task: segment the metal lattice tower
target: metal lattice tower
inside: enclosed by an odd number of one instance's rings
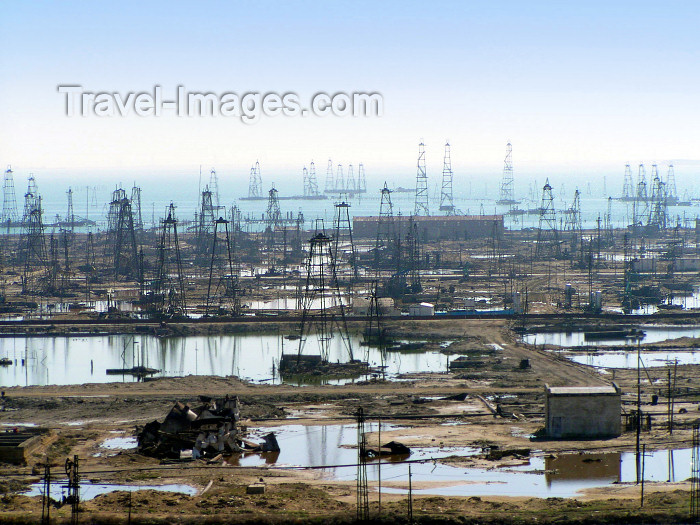
[[[238,287],[239,281],[238,271],[234,265],[228,223],[230,222],[220,216],[214,223],[213,240],[211,250],[211,258],[207,291],[206,314],[209,315],[212,299],[216,299],[217,308],[220,313],[236,315],[240,314],[240,300]],[[219,277],[212,295],[212,287],[214,276],[214,269],[218,261]],[[224,233],[224,238],[218,243],[218,237]],[[218,230],[221,225],[223,231]]]
[[[334,230],[333,249],[334,258],[336,263],[336,273],[340,267],[341,254],[347,253],[347,260],[353,279],[358,279],[359,275],[356,250],[353,240],[352,231],[352,226],[349,214],[350,204],[344,201],[335,204]]]
[[[196,247],[198,255],[203,255],[208,254],[212,244],[212,237],[215,226],[216,214],[218,210],[214,203],[214,194],[207,185],[201,194],[200,205],[200,209],[198,214],[197,239]]]
[[[453,198],[453,174],[451,164],[450,144],[446,141],[445,148],[442,177],[442,183],[440,203],[439,211],[445,211],[449,215],[455,215],[455,210]]]
[[[667,202],[665,185],[661,180],[658,174],[658,171],[654,170],[655,175],[652,182],[652,191],[649,216],[648,225],[653,228],[661,230],[665,230],[667,223]]]
[[[154,294],[158,302],[160,313],[171,315],[186,315],[186,301],[184,279],[177,228],[177,220],[175,216],[175,205],[171,203],[168,209],[167,216],[162,222],[162,229],[158,252],[158,265],[156,277],[154,281]]]
[[[258,161],[256,161],[255,165],[251,167],[249,182],[249,186],[248,195],[249,198],[262,198],[263,196],[262,180],[261,176],[260,165]]]
[[[342,164],[338,163],[336,171],[336,176],[334,184],[334,188],[333,188],[335,192],[342,192],[345,188],[345,181]]]
[[[308,171],[305,165],[302,170],[303,188],[303,196],[309,196],[309,182]]]
[[[625,165],[624,181],[621,199],[624,200],[632,200],[635,198],[635,194],[634,185],[631,168],[629,163]]]
[[[135,185],[132,188],[131,197],[131,201],[133,220],[135,229],[140,231],[143,230],[143,223],[141,201],[141,188]]]
[[[308,189],[307,187],[305,195],[314,197],[319,195],[318,180],[317,182],[315,163],[312,161],[309,168],[308,175]]]
[[[353,193],[357,190],[356,182],[354,176],[354,169],[351,163],[348,168],[345,186],[345,190],[349,192]]]
[[[547,179],[546,183],[543,188],[541,205],[540,209],[539,224],[536,247],[536,255],[550,254],[556,256],[560,255],[561,250],[556,221],[556,213],[552,191],[552,188]]]
[[[360,163],[358,167],[357,190],[361,193],[366,193],[367,189],[365,172],[364,168],[363,163]]]
[[[20,243],[22,262],[24,267],[22,289],[23,293],[42,292],[46,284],[40,282],[48,277],[48,258],[43,227],[41,199],[34,177],[30,175],[28,182],[28,188],[25,198],[24,214],[22,220],[23,228]],[[37,280],[33,280],[35,276],[33,271],[38,268],[40,272]]]
[[[75,219],[73,203],[73,193],[70,186],[66,193],[67,195],[67,213],[65,219],[66,224],[72,233],[74,227]]]
[[[420,280],[420,270],[421,254],[420,243],[417,224],[412,217],[410,217],[408,231],[406,237],[406,272],[409,277],[410,287],[410,291],[414,293],[418,293],[423,290]]]
[[[579,251],[579,247],[583,251],[582,223],[581,214],[580,192],[577,187],[574,194],[574,199],[572,205],[565,213],[565,230],[570,231],[571,233],[571,253],[573,254]]]
[[[210,179],[208,188],[211,192],[212,196],[212,203],[217,209],[220,205],[220,197],[219,192],[218,175],[213,167],[210,172]]]
[[[268,265],[270,269],[274,269],[275,265],[275,232],[282,222],[282,215],[279,204],[278,192],[273,185],[268,192],[268,200],[267,211],[265,217],[265,222],[266,226],[265,231],[266,244],[268,260]]]
[[[302,302],[302,315],[299,332],[300,337],[297,356],[301,356],[309,336],[312,332],[316,333],[319,351],[322,360],[327,362],[330,354],[330,344],[334,333],[339,333],[348,353],[350,360],[354,360],[352,348],[345,317],[345,309],[340,292],[332,246],[332,240],[324,234],[323,227],[317,227],[317,233],[310,239],[309,253],[306,265],[307,273]]]
[[[391,196],[392,191],[387,186],[386,181],[381,191],[381,199],[379,217],[377,225],[377,234],[375,246],[374,261],[374,266],[375,272],[379,272],[382,266],[387,265],[392,266],[396,260],[395,247],[396,249],[396,234]]]
[[[126,195],[125,190],[118,188],[113,192],[108,215],[108,242],[107,246],[111,251],[115,279],[124,278],[136,278],[138,274],[138,259],[131,202]]]
[[[331,159],[329,159],[328,162],[326,175],[324,187],[324,193],[330,193],[334,190],[335,184],[335,179],[333,169],[333,164]]]
[[[633,204],[633,224],[635,228],[641,226],[647,218],[649,214],[649,206],[647,188],[645,167],[642,163],[639,166],[637,187],[635,197]]]
[[[365,418],[363,408],[359,406],[357,414],[357,450],[358,454],[356,487],[357,491],[357,522],[369,522],[369,494],[367,474],[367,444],[365,430]]]
[[[677,187],[676,186],[675,172],[673,164],[668,165],[668,171],[666,183],[666,191],[667,197],[669,201],[674,203],[678,201]]]
[[[18,215],[15,192],[14,188],[13,173],[11,166],[8,166],[4,174],[3,193],[3,197],[2,222],[7,224],[8,226],[17,223],[19,218]]]
[[[429,216],[428,197],[428,181],[426,169],[425,152],[425,146],[422,141],[419,145],[419,151],[417,163],[417,169],[415,195],[414,215],[419,216]]]
[[[512,146],[510,142],[506,146],[506,153],[504,161],[504,166],[498,203],[508,205],[517,204],[514,192],[514,182],[512,156]]]

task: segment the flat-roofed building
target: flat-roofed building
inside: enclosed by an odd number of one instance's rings
[[[614,383],[605,386],[567,387],[551,387],[545,384],[545,432],[547,437],[556,438],[592,438],[615,437],[621,435],[621,392],[618,386]]]
[[[465,240],[492,237],[501,238],[504,231],[504,221],[502,215],[456,215],[454,216],[419,216],[411,217],[418,231],[419,238],[424,241],[445,240]],[[353,220],[353,237],[376,239],[380,218],[376,216],[355,216]],[[391,219],[397,234],[405,237],[408,231],[411,218],[407,216],[395,216]]]

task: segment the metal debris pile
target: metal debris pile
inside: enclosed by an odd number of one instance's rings
[[[138,449],[141,454],[162,459],[179,459],[187,455],[182,453],[190,450],[193,459],[203,458],[208,459],[223,455],[228,455],[245,451],[252,452],[280,452],[274,433],[268,434],[262,444],[253,443],[242,437],[243,429],[240,425],[239,397],[227,397],[215,399],[200,395],[201,406],[192,407],[177,401],[162,422],[156,421],[146,424],[138,436]]]

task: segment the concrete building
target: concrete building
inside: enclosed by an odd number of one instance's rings
[[[435,309],[433,304],[425,302],[421,303],[412,305],[409,306],[409,316],[420,316],[422,317],[427,316],[435,316]]]
[[[545,432],[547,437],[556,438],[591,438],[616,437],[621,434],[621,392],[618,386],[614,383],[609,386],[579,387],[551,387],[545,384]]]
[[[394,299],[387,297],[379,297],[378,299],[379,315],[391,317],[401,315],[401,312],[395,306]],[[363,297],[354,297],[352,300],[352,314],[356,316],[367,316],[371,307],[371,302],[369,298]]]
[[[504,221],[502,215],[457,215],[453,216],[414,216],[413,220],[417,227],[419,239],[423,241],[448,240],[465,240],[490,237],[495,236],[501,238],[504,231]],[[380,217],[374,216],[355,216],[353,220],[353,237],[358,238],[376,239]],[[410,220],[409,216],[393,216],[395,231],[405,237],[408,231]]]

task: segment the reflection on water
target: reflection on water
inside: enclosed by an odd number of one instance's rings
[[[238,334],[232,335],[161,338],[148,335],[110,335],[83,337],[69,336],[15,337],[0,338],[0,356],[12,359],[12,364],[0,367],[0,384],[7,386],[24,386],[57,384],[100,383],[120,381],[131,382],[137,379],[129,375],[107,375],[106,370],[143,366],[159,370],[153,377],[165,377],[193,375],[237,376],[244,379],[277,383],[281,381],[275,372],[282,354],[298,352],[298,341],[288,341],[277,335]],[[390,353],[385,364],[389,375],[426,371],[439,372],[446,369],[445,356],[436,351],[408,354]],[[374,367],[382,365],[380,353],[376,348],[360,346],[358,336],[351,338],[355,358],[366,360]],[[349,362],[348,352],[340,337],[334,337],[330,345],[329,361]],[[304,353],[312,353],[318,345],[311,336],[305,347]]]
[[[645,336],[640,339],[630,338],[607,339],[601,340],[586,340],[585,335],[583,331],[571,332],[541,332],[526,334],[523,337],[523,341],[528,344],[539,345],[545,344],[564,347],[581,346],[632,345],[636,345],[638,341],[645,343],[654,343],[671,339],[675,339],[683,337],[700,337],[700,327],[688,326],[673,327],[640,325],[639,328],[645,332]]]
[[[412,482],[429,482],[435,485],[413,491],[419,494],[452,496],[497,495],[540,497],[573,497],[583,489],[611,485],[615,482],[636,482],[636,459],[634,453],[562,454],[548,457],[536,456],[512,466],[483,468],[457,466],[432,461],[453,456],[473,456],[480,453],[479,449],[471,447],[413,447],[411,457]],[[259,429],[260,436],[270,431],[276,432],[281,449],[280,453],[273,455],[252,454],[232,457],[228,463],[243,466],[258,466],[262,465],[328,467],[315,471],[325,479],[353,481],[356,477],[357,449],[357,425],[286,425]],[[690,476],[691,449],[650,451],[645,456],[644,478],[648,481],[682,481]],[[367,475],[370,482],[378,481],[380,468],[384,492],[407,493],[408,467],[403,456],[392,460],[372,461],[367,462]],[[382,424],[382,442],[393,440],[402,442],[402,434],[408,436],[412,429]],[[376,422],[367,425],[366,430],[371,433],[369,446],[376,446],[378,426]]]
[[[597,354],[575,355],[567,355],[566,357],[575,362],[586,365],[603,368],[621,368],[636,369],[638,365],[638,359],[637,352],[634,351],[630,352],[609,352]],[[675,352],[641,352],[641,359],[644,367],[660,367],[667,366],[677,361],[678,365],[700,364],[700,352],[688,351],[677,351]]]
[[[130,485],[108,484],[97,484],[86,481],[80,483],[80,500],[83,501],[91,500],[99,495],[116,491],[127,491],[150,490],[169,492],[176,492],[193,496],[197,494],[198,490],[192,486],[179,484],[159,485]],[[51,498],[57,501],[61,501],[68,495],[67,486],[65,479],[63,482],[52,482],[50,490],[50,494]],[[36,496],[43,495],[43,482],[39,482],[31,485],[29,490],[23,494],[29,496]]]
[[[544,461],[545,477],[549,487],[554,483],[580,482],[586,480],[604,484],[620,482],[621,453],[603,453],[601,454],[562,454],[558,456],[547,456]]]

